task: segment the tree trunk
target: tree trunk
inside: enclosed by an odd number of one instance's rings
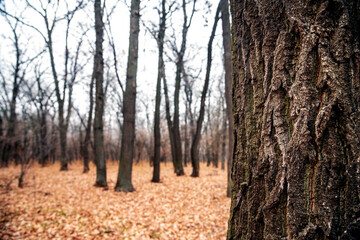
[[[44,20],[46,24],[48,40],[46,41],[49,53],[51,68],[55,86],[55,90],[58,107],[59,132],[60,138],[61,163],[61,166],[60,171],[67,171],[68,169],[68,160],[66,152],[67,146],[67,127],[65,123],[64,114],[64,101],[61,95],[61,94],[58,77],[56,69],[54,57],[53,53],[52,30],[49,25],[48,20],[45,15]]]
[[[174,167],[174,171],[176,172],[175,155],[175,151],[173,131],[173,124],[171,119],[170,110],[170,106],[168,92],[167,83],[165,75],[165,69],[163,69],[163,80],[165,101],[165,105],[166,117],[168,129],[170,144],[171,150],[172,162]]]
[[[219,159],[220,143],[220,135],[218,127],[216,129],[215,136],[216,137],[212,138],[212,150],[213,166],[216,168],[218,168]]]
[[[64,117],[64,102],[61,96],[58,78],[56,70],[54,57],[53,53],[52,36],[52,32],[53,31],[49,30],[49,26],[47,24],[48,34],[48,39],[47,44],[49,53],[52,72],[53,77],[55,85],[55,89],[58,106],[58,110],[59,130],[60,141],[61,161],[61,166],[60,171],[64,171],[68,170],[68,159],[66,153],[67,145],[67,141],[66,137],[67,133],[67,128],[65,124]]]
[[[186,167],[189,157],[191,161],[190,153],[190,149],[189,130],[188,130],[190,127],[190,139],[193,139],[195,133],[193,112],[192,111],[192,101],[193,91],[192,86],[193,88],[193,83],[190,82],[183,66],[182,75],[183,73],[184,85],[184,90],[186,98],[186,103],[185,124],[185,150],[184,163]]]
[[[39,106],[38,110],[37,111],[38,118],[40,122],[39,126],[40,126],[39,134],[38,134],[40,138],[39,146],[40,152],[39,162],[42,166],[43,167],[45,166],[49,158],[49,148],[48,141],[49,139],[47,138],[48,134],[47,118],[48,110],[48,102],[49,100],[47,95],[43,88],[41,83],[42,73],[35,71],[36,77],[36,83],[38,88]]]
[[[223,112],[223,118],[222,135],[222,145],[221,162],[221,169],[224,170],[225,170],[225,160],[227,155],[226,152],[226,140],[227,122],[227,116],[224,110]]]
[[[199,177],[199,172],[200,168],[199,163],[199,151],[198,147],[201,137],[202,124],[203,124],[205,108],[205,103],[208,87],[209,86],[210,74],[212,58],[212,45],[215,35],[220,12],[220,6],[221,4],[218,5],[216,13],[214,23],[208,44],[207,60],[207,64],[205,80],[201,97],[201,101],[199,117],[198,118],[194,137],[192,142],[191,151],[191,159],[193,170],[192,174],[190,175],[193,177]]]
[[[126,86],[124,98],[124,125],[123,123],[124,132],[122,139],[119,170],[115,191],[130,192],[135,190],[132,184],[132,180],[131,180],[134,149],[135,132],[136,92],[136,79],[137,71],[138,49],[139,24],[140,14],[140,0],[132,0],[131,5],[130,27],[129,48],[127,71]]]
[[[55,115],[53,115],[51,121],[51,135],[50,133],[49,155],[52,161],[52,163],[53,165],[56,159],[56,146],[58,146],[58,142],[57,131],[54,120],[55,120]]]
[[[360,81],[359,77],[360,57],[359,53],[360,17],[360,5],[358,1],[299,1],[295,0],[275,1],[237,1],[232,1],[234,65],[233,86],[234,131],[234,156],[232,166],[232,175],[231,210],[227,239],[357,239],[359,226],[360,182],[359,176],[360,160]]]
[[[160,153],[161,145],[160,122],[160,114],[161,92],[161,80],[163,76],[163,52],[164,40],[166,24],[166,12],[165,5],[166,1],[162,0],[162,12],[161,19],[159,25],[158,39],[157,39],[159,51],[158,68],[158,73],[156,91],[156,103],[155,107],[154,130],[154,158],[153,175],[152,182],[160,182]]]
[[[68,169],[68,164],[67,147],[67,129],[64,123],[64,121],[63,117],[59,117],[60,119],[59,127],[60,135],[60,142],[61,160],[61,166],[60,171],[67,171]],[[58,114],[63,116],[63,113],[60,113],[60,110]]]
[[[47,163],[49,156],[48,152],[47,135],[47,128],[46,115],[46,111],[41,105],[40,112],[40,163],[43,167]]]
[[[83,146],[83,152],[82,150],[83,156],[84,166],[83,173],[85,173],[89,172],[90,169],[89,166],[90,157],[89,152],[89,147],[91,140],[91,130],[93,114],[93,107],[94,103],[93,96],[94,80],[95,76],[94,77],[95,72],[93,71],[90,84],[89,101],[89,111],[86,128],[85,131],[85,136]]]
[[[173,133],[174,149],[175,155],[174,153],[175,171],[177,176],[181,176],[185,174],[184,173],[182,161],[182,150],[181,139],[180,130],[179,109],[179,100],[180,86],[181,78],[182,60],[179,60],[176,65],[177,70],[176,71],[175,89],[174,100],[174,106],[173,127]]]
[[[184,69],[184,57],[186,49],[187,36],[188,30],[191,24],[192,18],[195,11],[196,0],[193,1],[193,7],[190,19],[189,21],[188,18],[186,8],[187,2],[184,0],[182,2],[183,19],[182,38],[180,51],[176,51],[177,53],[176,68],[175,81],[174,104],[174,111],[172,131],[173,136],[174,148],[174,156],[175,172],[178,177],[184,175],[182,160],[182,149],[180,129],[179,110],[179,97],[181,82],[181,75]]]
[[[179,96],[180,90],[181,74],[180,70],[182,67],[182,60],[179,60],[176,65],[176,78],[175,83],[174,104],[173,128],[172,126],[173,133],[174,149],[175,155],[174,153],[175,160],[174,158],[175,166],[175,171],[177,176],[181,176],[185,174],[184,173],[182,162],[182,152],[181,139],[180,130],[179,109]]]
[[[184,135],[184,165],[186,168],[189,158],[189,154],[190,150],[189,148],[190,146],[188,134],[188,115],[189,110],[188,103],[187,101],[185,104],[185,118]]]
[[[223,38],[224,58],[225,80],[225,93],[226,109],[228,120],[228,147],[227,170],[228,175],[227,188],[227,197],[230,197],[231,181],[231,162],[233,155],[233,143],[234,145],[233,136],[233,122],[232,99],[232,55],[231,46],[232,42],[231,39],[230,26],[229,7],[228,0],[222,0],[222,6],[221,10],[222,20]]]
[[[213,137],[212,130],[210,113],[211,105],[211,101],[208,101],[207,114],[207,123],[205,129],[206,140],[205,145],[205,157],[207,165],[207,167],[209,167],[213,160],[212,161],[211,146],[211,141]],[[211,97],[211,91],[210,89],[208,99],[212,98]]]
[[[221,169],[224,170],[225,170],[225,161],[227,154],[226,150],[227,130],[227,120],[228,118],[225,105],[224,106],[225,100],[224,94],[222,94],[221,97],[220,104],[221,108],[220,108],[222,113],[221,118],[222,118],[221,121],[222,122],[221,131],[220,136],[221,134]],[[221,87],[221,86],[219,83],[219,91]]]
[[[94,6],[95,18],[96,43],[96,47],[94,61],[94,76],[96,88],[95,108],[94,127],[94,135],[95,155],[95,159],[97,171],[95,186],[102,187],[107,187],[106,172],[106,163],[104,147],[103,126],[104,100],[105,101],[104,93],[103,88],[103,72],[104,66],[102,41],[103,43],[103,24],[102,17],[101,0],[95,0]]]

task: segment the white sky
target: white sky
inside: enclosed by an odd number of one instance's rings
[[[156,42],[142,24],[146,24],[151,29],[151,23],[158,25],[158,16],[154,8],[161,1],[142,0],[141,5],[141,12],[142,22],[140,26],[137,89],[137,97],[143,101],[137,101],[138,111],[138,122],[144,122],[146,114],[143,102],[148,104],[150,121],[153,119],[153,114],[157,73],[158,54]],[[218,1],[197,0],[196,11],[188,35],[186,60],[186,66],[194,70],[188,73],[196,75],[201,70],[200,78],[196,80],[193,106],[198,109],[199,102],[195,102],[200,96],[205,74],[207,46]],[[125,85],[125,78],[127,61],[129,30],[129,12],[130,0],[106,0],[106,6],[109,11],[116,5],[111,17],[111,27],[114,37],[118,60],[118,69],[121,80]],[[89,28],[88,37],[83,44],[82,48],[83,54],[81,58],[83,62],[91,56],[92,48],[94,44],[95,34],[93,27],[93,1],[89,1],[87,6],[84,10],[77,12],[71,26],[69,43],[71,48],[70,53],[72,54],[83,31],[79,26],[80,22],[83,29]],[[10,74],[11,62],[14,62],[14,52],[11,42],[11,34],[3,16],[0,16],[0,69],[5,74]],[[213,80],[212,89],[212,106],[217,103],[219,94],[218,81],[223,76],[222,57],[221,21],[218,22],[217,35],[213,47],[213,66],[211,76]],[[35,26],[45,34],[44,22],[34,10],[28,9],[24,11],[25,0],[5,0],[6,10],[10,13],[17,16],[23,15],[21,19],[25,22]],[[86,113],[88,106],[88,86],[92,70],[93,59],[91,58],[84,71],[80,74],[74,92],[75,106],[79,108],[81,113]],[[29,27],[21,26],[21,46],[26,49],[26,54],[32,56],[43,49],[45,45],[39,33]],[[56,66],[60,78],[63,74],[64,58],[65,21],[56,24],[54,35],[54,44],[56,52]],[[115,79],[112,54],[109,49],[107,37],[105,32],[103,45],[104,51],[104,58],[110,67],[110,75],[113,79],[109,90],[120,89]],[[181,41],[181,29],[183,16],[181,9],[172,15],[171,21],[176,31],[177,40]],[[173,95],[175,68],[174,63],[166,62],[166,72],[169,88],[169,95]],[[112,108],[113,100],[107,101],[106,121],[114,120],[116,108]],[[49,81],[52,82],[48,60],[48,52],[43,57],[43,69],[47,69]],[[59,17],[66,11],[64,2],[60,1]],[[170,18],[167,22],[167,40],[171,37]],[[34,6],[39,6],[39,0],[29,0]],[[67,1],[71,9],[75,5],[76,1]],[[165,50],[169,56],[174,56],[167,47]],[[188,16],[193,5],[188,4]],[[210,2],[212,6],[208,8],[206,2]],[[182,88],[181,99],[184,100]],[[181,103],[182,108],[184,112],[184,103]],[[178,0],[178,5],[183,1]],[[31,78],[31,72],[27,75]],[[74,111],[72,116],[76,118]],[[106,78],[106,68],[104,77]],[[164,99],[161,104],[164,105]]]

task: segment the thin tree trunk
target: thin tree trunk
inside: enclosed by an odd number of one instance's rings
[[[89,110],[86,128],[85,130],[85,134],[83,150],[83,156],[84,166],[83,173],[85,173],[89,172],[90,169],[89,166],[90,157],[89,152],[89,147],[91,139],[91,130],[93,115],[93,111],[94,99],[93,101],[94,95],[93,97],[94,80],[95,76],[94,75],[95,72],[93,71],[92,77],[91,77],[89,97]]]
[[[46,112],[43,108],[43,106],[41,106],[40,111],[40,152],[40,162],[42,166],[45,166],[48,160],[49,156],[48,152],[47,135],[47,127],[46,116]]]
[[[51,127],[51,137],[49,147],[50,145],[50,151],[49,149],[50,158],[52,159],[52,163],[53,165],[56,159],[56,146],[58,146],[57,140],[58,142],[57,135],[57,130],[54,122],[55,116],[56,115],[52,116]]]
[[[221,146],[220,140],[220,136],[219,127],[217,126],[216,125],[215,134],[214,138],[212,138],[212,152],[213,166],[216,168],[218,168],[219,158],[220,144]]]
[[[23,142],[22,141],[23,146],[19,155],[20,155],[20,159],[19,157],[21,167],[20,174],[18,180],[18,186],[19,188],[23,188],[23,183],[24,177],[26,173],[26,166],[28,163],[29,158],[27,149],[29,144],[30,144],[28,140],[28,130],[29,132],[28,126],[25,125],[22,130],[23,130],[21,134],[22,134]]]
[[[184,165],[186,168],[189,158],[189,145],[188,128],[188,110],[189,112],[188,106],[188,102],[186,102],[185,107],[186,107],[185,112],[185,116],[184,137]]]
[[[47,117],[48,109],[47,110],[48,104],[48,97],[45,92],[41,85],[41,75],[43,75],[39,72],[35,71],[36,77],[36,82],[38,89],[39,105],[38,114],[38,118],[40,121],[40,125],[39,123],[40,129],[39,133],[40,137],[40,144],[39,142],[40,156],[39,163],[44,167],[46,164],[49,158],[49,151],[47,135],[48,135],[48,129],[46,117]]]
[[[187,36],[188,30],[191,24],[193,15],[194,15],[195,9],[196,0],[193,1],[193,7],[191,15],[189,21],[187,15],[186,8],[187,2],[184,0],[182,1],[183,19],[184,17],[182,32],[182,38],[180,51],[177,52],[176,72],[175,79],[174,105],[173,127],[172,127],[174,147],[174,152],[175,172],[178,177],[184,175],[182,160],[182,149],[180,129],[179,110],[179,97],[181,82],[181,74],[184,68],[184,57],[186,48]]]
[[[136,93],[136,80],[137,72],[138,50],[139,23],[140,15],[140,0],[132,0],[131,5],[130,27],[129,50],[127,70],[126,87],[124,97],[124,125],[123,123],[124,132],[122,139],[119,170],[115,191],[130,192],[135,190],[132,184],[131,175],[132,177],[132,170],[134,150],[135,131]]]
[[[223,170],[225,170],[225,165],[226,161],[225,160],[227,155],[226,142],[226,134],[227,136],[226,132],[228,127],[227,126],[227,122],[225,119],[223,123],[222,141],[222,151],[221,168]]]
[[[231,212],[228,227],[228,239],[358,239],[359,231],[360,181],[359,177],[360,159],[360,93],[359,89],[360,43],[360,1],[299,1],[295,0],[277,1],[250,1],[232,1],[234,65],[233,83],[234,123],[234,156],[232,166]]]
[[[165,101],[165,105],[166,117],[168,129],[170,143],[171,151],[172,161],[174,168],[174,172],[176,172],[175,155],[175,146],[173,132],[173,124],[171,119],[170,110],[170,106],[168,92],[167,83],[164,70],[166,69],[163,69],[163,75],[164,73],[163,80],[164,89]]]
[[[184,89],[186,97],[187,103],[186,108],[187,106],[187,112],[186,110],[187,115],[186,115],[188,120],[189,118],[190,122],[190,135],[191,139],[193,138],[195,133],[194,122],[194,118],[192,110],[192,98],[193,94],[192,89],[192,83],[191,85],[183,65],[182,73],[184,78],[185,85],[185,89]],[[189,150],[188,152],[190,152]]]
[[[174,105],[173,129],[173,136],[175,155],[174,153],[175,171],[177,176],[181,176],[185,174],[184,173],[182,161],[182,152],[181,139],[180,130],[179,109],[179,97],[180,89],[181,75],[182,61],[179,60],[176,65],[177,67],[175,84]]]
[[[233,147],[234,143],[233,139],[233,122],[232,99],[232,53],[231,48],[232,42],[231,37],[230,26],[229,7],[228,0],[222,0],[221,15],[222,20],[223,38],[224,58],[225,80],[225,93],[226,109],[228,121],[228,143],[227,166],[228,179],[227,184],[227,197],[230,197],[231,181],[231,162],[233,155]]]
[[[160,182],[160,159],[161,155],[160,151],[161,147],[160,122],[160,115],[161,93],[161,80],[163,76],[162,70],[164,69],[163,64],[163,49],[165,32],[166,24],[166,14],[165,5],[166,1],[162,0],[162,14],[161,19],[159,25],[158,39],[157,39],[159,51],[158,68],[158,73],[156,91],[156,104],[155,108],[154,131],[154,158],[153,175],[152,182]]]
[[[58,78],[56,70],[54,57],[53,54],[52,36],[52,32],[49,28],[48,24],[47,25],[48,40],[47,43],[49,53],[52,72],[53,77],[55,85],[55,91],[58,105],[58,109],[59,131],[60,140],[61,162],[61,166],[60,171],[64,171],[68,170],[68,159],[66,153],[67,145],[67,141],[66,137],[67,133],[67,128],[65,124],[64,117],[64,102],[61,96]]]
[[[191,151],[191,159],[193,170],[192,174],[190,175],[193,177],[199,177],[199,172],[200,168],[199,163],[199,151],[198,147],[201,137],[202,124],[203,124],[205,108],[205,102],[208,88],[210,79],[210,74],[212,58],[212,44],[214,39],[218,21],[219,20],[220,8],[221,4],[218,5],[216,13],[214,23],[208,44],[207,63],[206,73],[205,80],[201,97],[201,101],[199,117],[198,116],[197,124],[194,137],[192,142]]]
[[[223,115],[222,124],[223,122],[222,131],[222,146],[221,163],[221,169],[224,170],[225,168],[225,159],[227,155],[226,150],[226,132],[228,127],[227,126],[227,116],[226,109],[224,106],[224,98],[222,95],[221,105],[223,110],[222,117]]]
[[[67,171],[68,169],[68,160],[66,152],[67,146],[67,128],[64,117],[64,100],[61,96],[60,88],[55,63],[53,52],[52,32],[53,30],[54,24],[50,29],[49,23],[47,18],[45,17],[44,19],[46,24],[48,40],[47,41],[47,45],[49,53],[51,68],[54,81],[55,85],[55,90],[58,106],[59,133],[60,137],[61,162],[61,166],[60,171]]]
[[[103,49],[102,45],[103,39],[103,24],[102,17],[101,0],[95,0],[94,6],[95,18],[96,43],[96,47],[94,61],[94,74],[96,89],[95,111],[94,124],[94,135],[95,155],[95,159],[97,171],[95,186],[102,187],[107,187],[106,172],[106,163],[104,146],[103,127],[104,102],[105,100],[103,86],[103,71],[104,67],[103,58]]]
[[[213,157],[212,153],[211,152],[212,148],[211,147],[211,142],[213,137],[212,130],[211,119],[210,115],[211,103],[210,99],[211,97],[211,91],[209,91],[208,103],[207,112],[207,123],[205,129],[206,140],[205,145],[205,155],[206,159],[207,167],[209,167],[213,161],[212,157]]]

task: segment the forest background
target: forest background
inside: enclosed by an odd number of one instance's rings
[[[1,58],[1,131],[3,143],[7,140],[20,144],[25,130],[28,137],[28,147],[22,146],[23,151],[27,151],[28,158],[39,159],[42,153],[47,161],[54,162],[60,156],[58,125],[58,109],[50,62],[42,34],[46,36],[46,28],[43,17],[32,8],[41,9],[40,1],[31,2],[31,8],[26,1],[2,1],[2,7],[9,15],[3,14],[0,54]],[[58,8],[55,1],[49,4],[48,17],[50,22],[54,17],[55,9],[57,9],[56,23],[52,35],[55,64],[61,84],[67,79],[63,91],[66,106],[71,91],[71,106],[68,110],[67,156],[70,160],[81,159],[81,145],[85,137],[90,104],[89,95],[93,64],[95,36],[93,6],[92,2],[81,1],[59,2]],[[118,160],[120,150],[123,103],[123,94],[126,77],[127,54],[129,45],[129,31],[130,1],[109,1],[103,2],[104,40],[104,81],[105,101],[104,124],[104,142],[106,159]],[[196,1],[195,10],[187,38],[187,47],[184,59],[184,73],[180,93],[180,114],[182,143],[184,154],[184,164],[190,162],[191,127],[195,129],[195,122],[198,116],[201,93],[205,76],[207,45],[218,3],[207,1]],[[137,86],[135,158],[136,162],[143,160],[149,161],[153,154],[153,133],[157,70],[157,45],[154,36],[157,30],[159,4],[153,1],[142,1],[141,6]],[[206,154],[221,161],[221,147],[225,130],[224,72],[223,68],[221,28],[219,26],[214,43],[212,70],[210,77],[210,85],[206,102],[206,110],[200,154],[202,161],[206,160]],[[168,1],[167,6],[170,10],[167,21],[164,48],[165,74],[170,95],[174,93],[177,56],[174,49],[181,44],[182,18],[181,1]],[[171,153],[165,117],[165,101],[162,97],[161,109],[162,160],[171,161]],[[17,89],[15,106],[16,122],[14,137],[6,137],[12,102],[13,90]],[[48,145],[41,150],[41,131],[46,123],[46,141]],[[14,76],[16,70],[19,78],[18,83],[14,85]],[[170,110],[173,114],[173,96],[170,96]],[[193,3],[190,1],[186,3],[189,14]],[[66,17],[70,12],[72,19],[68,26]],[[40,121],[42,111],[46,120]],[[15,47],[14,33],[18,41]],[[216,149],[211,154],[210,149]],[[19,61],[16,59],[19,52]]]

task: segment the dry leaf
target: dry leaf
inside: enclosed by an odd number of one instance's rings
[[[9,188],[0,187],[0,239],[165,239],[225,239],[230,206],[230,199],[226,197],[226,171],[201,165],[201,178],[193,178],[189,176],[175,177],[171,163],[161,165],[161,183],[151,183],[152,171],[148,164],[135,165],[133,169],[133,182],[136,192],[130,193],[123,193],[113,192],[117,176],[118,164],[112,162],[108,162],[108,191],[93,187],[96,177],[96,168],[92,165],[90,173],[82,174],[82,167],[81,162],[70,164],[70,171],[60,173],[58,164],[43,168],[35,166],[30,169],[25,177],[25,188],[19,189],[15,180]],[[20,167],[12,167],[0,169],[0,186],[4,186],[20,172]],[[192,167],[185,167],[185,173],[190,174]]]

